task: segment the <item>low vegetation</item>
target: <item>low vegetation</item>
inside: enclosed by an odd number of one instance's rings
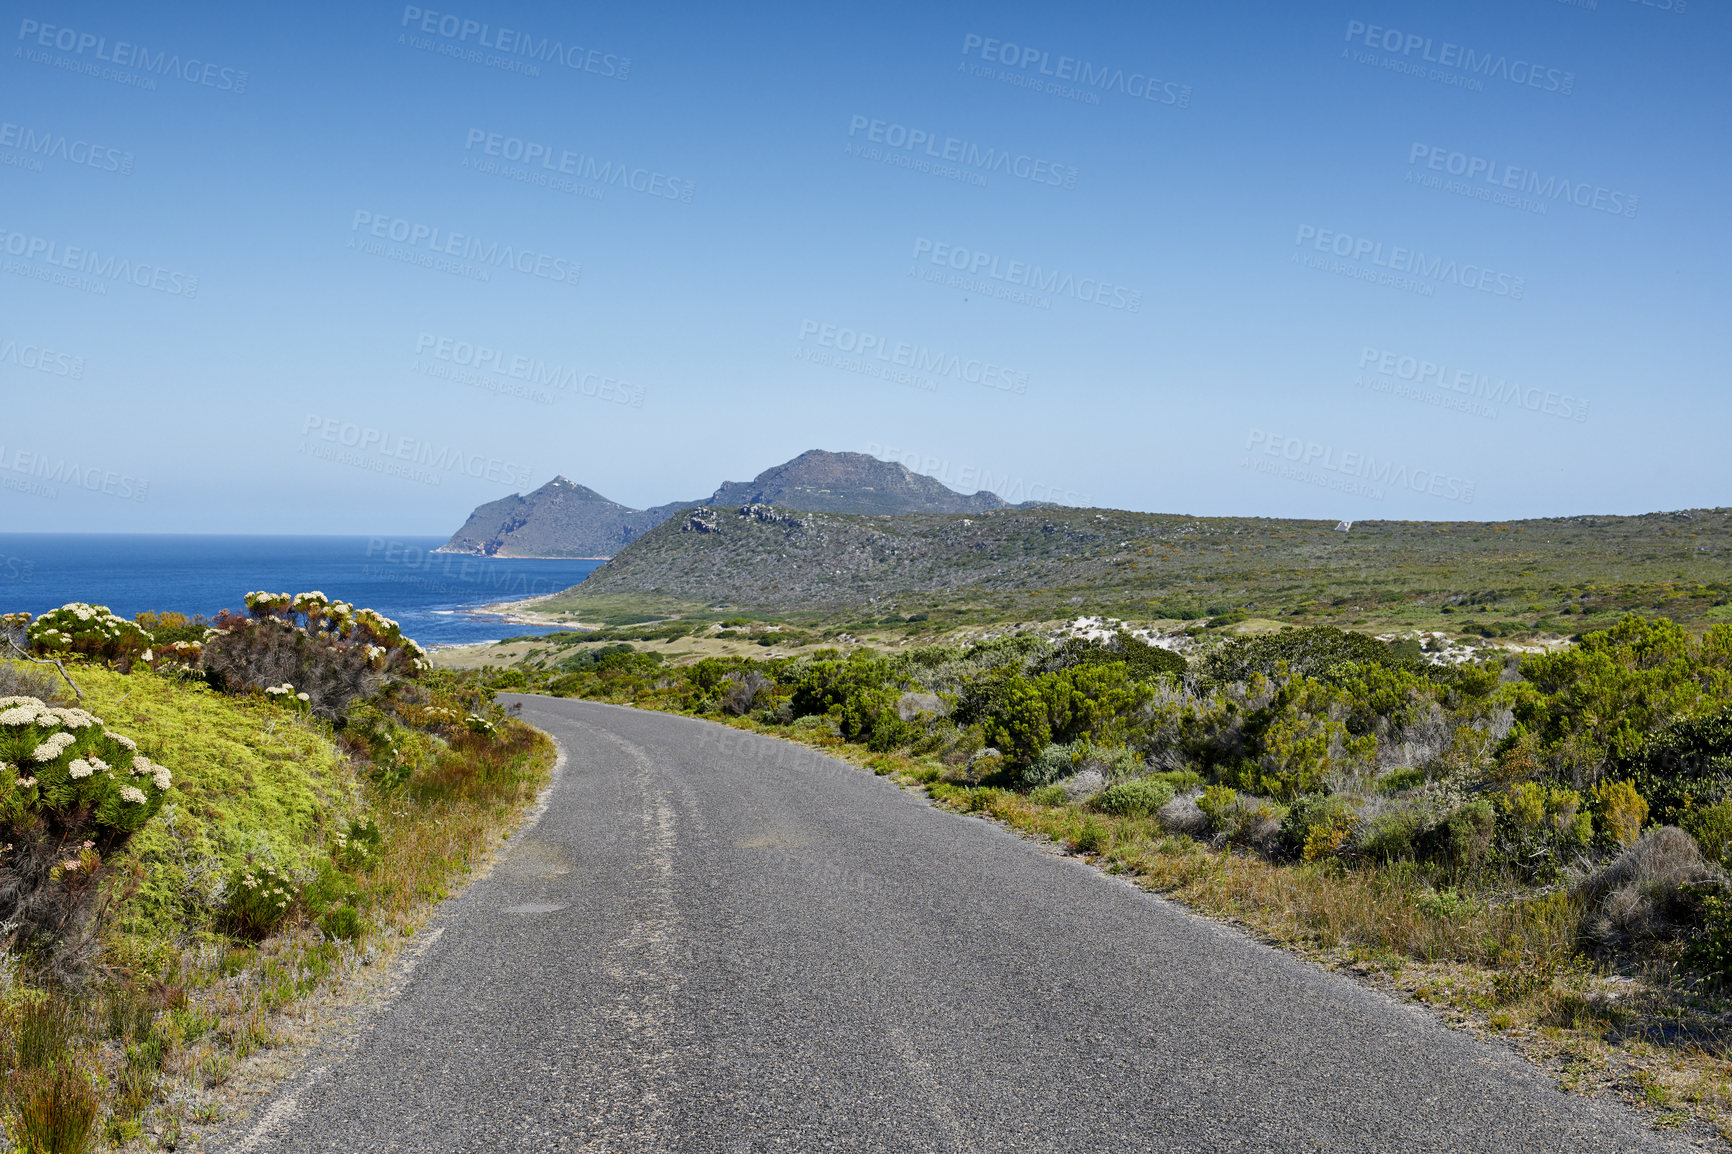
[[[7,951],[0,972],[0,1109],[12,1147],[30,1154],[129,1146],[177,1149],[232,1109],[227,1091],[255,1053],[297,1038],[307,1007],[334,996],[387,962],[444,894],[510,829],[546,778],[553,751],[544,737],[509,716],[473,678],[427,670],[419,651],[385,618],[313,595],[252,594],[247,616],[229,614],[207,623],[164,613],[125,623],[99,606],[68,606],[33,622],[19,613],[0,619],[10,651],[54,664],[0,660],[0,923]]]
[[[702,532],[678,517],[640,536],[581,584],[533,605],[537,611],[581,622],[621,625],[675,617],[693,623],[746,613],[805,628],[886,629],[911,637],[982,623],[1060,620],[1081,611],[1137,620],[1163,619],[1219,629],[1254,620],[1353,627],[1378,632],[1425,630],[1484,640],[1573,636],[1612,626],[1624,613],[1659,614],[1697,629],[1732,619],[1732,583],[1726,578],[1732,509],[1703,509],[1632,516],[1583,516],[1500,522],[1360,521],[1343,533],[1333,521],[1192,516],[1074,508],[1001,509],[975,514],[876,516],[834,513],[774,513],[749,506],[714,509]]]
[[[685,664],[623,642],[559,668],[492,670],[491,684],[686,712],[822,745],[927,791],[943,804],[997,818],[1060,843],[1210,912],[1232,916],[1285,944],[1376,970],[1412,993],[1535,1047],[1600,1046],[1600,1070],[1653,1056],[1653,1038],[1690,1038],[1665,1053],[1694,1072],[1642,1097],[1725,1123],[1732,1106],[1719,1022],[1732,976],[1732,624],[1693,634],[1671,620],[1628,615],[1567,649],[1454,664],[1429,664],[1421,650],[1327,627],[1301,628],[1197,646],[1188,660],[1121,633],[1110,640],[1053,642],[1021,634],[965,646],[817,652],[793,658],[708,658]]]

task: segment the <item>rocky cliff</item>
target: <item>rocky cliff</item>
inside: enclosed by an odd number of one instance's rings
[[[517,494],[479,506],[440,551],[503,557],[610,557],[672,515],[699,506],[771,505],[790,510],[857,514],[974,513],[1008,507],[992,493],[960,494],[931,478],[913,473],[900,463],[882,461],[866,454],[813,450],[767,470],[749,482],[725,482],[707,499],[671,503],[645,510],[631,509],[561,476],[527,495]]]

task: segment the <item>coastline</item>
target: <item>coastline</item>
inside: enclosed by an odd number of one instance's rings
[[[612,555],[580,556],[523,555],[507,553],[488,554],[465,550],[456,550],[440,547],[429,551],[430,554],[439,555],[472,557],[483,560],[525,560],[574,561],[593,561],[606,562],[612,559]]]
[[[600,623],[575,622],[568,619],[557,619],[537,612],[531,607],[550,598],[554,594],[549,594],[521,600],[491,603],[464,609],[464,615],[496,617],[513,624],[555,628],[573,631],[593,631],[606,627]]]

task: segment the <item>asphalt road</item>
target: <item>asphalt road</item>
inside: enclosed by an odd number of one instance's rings
[[[569,758],[543,817],[514,841],[504,862],[441,910],[435,939],[401,993],[338,1060],[288,1085],[253,1128],[232,1136],[228,1151],[1079,1151],[1645,1151],[1683,1148],[1640,1127],[1615,1107],[1564,1095],[1514,1055],[1438,1026],[1419,1011],[1285,955],[979,820],[945,813],[888,783],[807,750],[684,718],[575,701],[525,698],[524,716],[557,737]]]

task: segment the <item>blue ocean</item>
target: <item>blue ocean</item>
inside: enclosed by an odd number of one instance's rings
[[[140,611],[173,611],[210,616],[225,608],[242,612],[244,593],[255,590],[293,593],[314,590],[397,619],[406,634],[425,646],[451,645],[548,632],[481,611],[481,606],[553,593],[577,583],[602,563],[594,560],[539,560],[483,558],[433,552],[445,539],[429,537],[0,534],[0,612],[27,611],[38,614],[74,600],[104,605],[128,619]]]

